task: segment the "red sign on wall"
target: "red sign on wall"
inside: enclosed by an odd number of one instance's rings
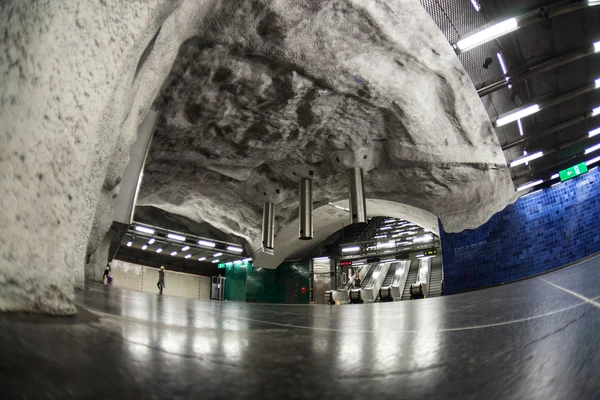
[[[306,294],[307,290],[306,287],[302,286],[304,287],[301,287],[301,292],[302,294]]]

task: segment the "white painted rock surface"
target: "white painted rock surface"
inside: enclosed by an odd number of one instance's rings
[[[0,23],[5,37],[0,46],[0,218],[0,310],[20,310],[66,314],[74,312],[71,287],[83,284],[85,255],[91,230],[91,252],[109,226],[113,184],[125,169],[137,127],[161,89],[158,103],[165,116],[149,161],[140,201],[238,235],[254,243],[260,227],[260,204],[267,198],[278,203],[278,226],[290,224],[297,210],[295,177],[314,172],[315,201],[336,201],[346,197],[345,168],[356,165],[365,168],[367,196],[419,206],[439,216],[449,232],[477,226],[505,205],[513,191],[506,165],[489,121],[469,79],[440,32],[416,0],[382,2],[359,0],[297,2],[256,0],[221,2],[209,0],[101,0],[62,3],[9,0],[0,5]],[[156,43],[136,76],[136,67],[147,44],[162,24]]]

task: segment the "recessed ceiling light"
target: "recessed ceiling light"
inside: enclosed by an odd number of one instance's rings
[[[166,236],[170,239],[180,241],[185,241],[186,239],[186,237],[181,235],[170,233]]]
[[[153,244],[155,241],[154,237],[153,239],[152,237],[148,242],[148,244]]]
[[[213,263],[218,263],[219,261],[219,259],[215,259],[215,260],[210,261]]]
[[[224,254],[220,252],[217,253],[216,253],[212,256],[214,257],[218,257]]]
[[[127,247],[131,247],[133,243],[134,242],[130,241],[126,243]]]
[[[199,240],[198,243],[200,245],[206,247],[215,247],[215,243],[208,241],[203,240]]]
[[[197,259],[199,260],[197,261],[202,261],[206,260],[206,257],[201,257]]]
[[[497,119],[496,122],[496,126],[499,127],[515,121],[538,112],[540,109],[539,105],[535,104],[534,105],[515,111]]]
[[[191,254],[187,254],[184,258],[189,259],[187,258],[191,258],[192,255]]]
[[[228,245],[227,250],[234,252],[240,253],[244,250],[242,248],[233,246],[229,246]]]
[[[140,232],[147,233],[153,235],[155,232],[155,230],[150,228],[138,225],[138,226],[135,227],[135,230]]]
[[[161,253],[163,249],[162,248],[158,248],[156,251],[156,253]]]
[[[520,191],[525,190],[538,185],[544,182],[543,180],[537,180],[523,185],[517,188],[517,191]]]
[[[142,250],[146,250],[148,246],[149,245],[143,245],[142,248]]]
[[[190,247],[189,246],[185,246],[180,250],[182,251],[186,251],[190,249]]]
[[[516,18],[511,18],[481,31],[457,42],[456,47],[462,51],[468,50],[482,44],[508,33],[518,28],[518,22]]]
[[[174,251],[169,254],[172,256],[174,256],[178,254],[176,251]]]

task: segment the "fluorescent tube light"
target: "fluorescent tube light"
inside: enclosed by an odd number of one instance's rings
[[[325,261],[329,260],[329,257],[328,256],[325,256],[321,257],[317,257],[313,258],[313,261]]]
[[[148,242],[148,244],[153,244],[155,241],[154,237],[153,239],[152,237]]]
[[[480,6],[477,0],[471,0],[471,3],[477,12],[481,11],[480,10]]]
[[[384,223],[391,223],[397,221],[394,219],[387,219],[389,220],[385,220]]]
[[[544,182],[543,180],[537,180],[518,187],[516,191],[520,191],[525,190],[538,185]]]
[[[180,250],[183,252],[184,252],[190,249],[190,248],[189,246],[185,246]]]
[[[597,90],[600,86],[600,78],[598,79],[596,79],[595,82],[595,87]]]
[[[199,240],[198,243],[199,245],[207,247],[215,247],[215,243],[208,241],[203,240]]]
[[[514,167],[525,163],[541,157],[543,156],[543,152],[539,150],[539,152],[529,155],[526,156],[519,159],[514,160],[510,163],[510,167]]]
[[[213,253],[213,257],[218,257],[224,254],[221,252],[219,252],[214,254]]]
[[[389,230],[393,228],[390,226],[383,226],[378,229],[380,230]]]
[[[240,264],[244,261],[242,260],[237,260],[232,262],[234,263],[232,264]]]
[[[600,134],[600,127],[597,128],[591,131],[590,132],[589,130],[588,137],[592,137],[597,135]]]
[[[554,187],[559,185],[563,183],[561,180],[560,182],[558,182],[554,184],[551,185],[551,187]]]
[[[158,248],[156,251],[156,253],[161,253],[163,249],[162,248]]]
[[[557,173],[558,174],[553,174],[550,179],[552,180],[555,179],[559,178],[559,174]]]
[[[210,261],[213,263],[218,263],[219,261],[219,259],[215,259],[215,260]]]
[[[586,160],[586,165],[588,166],[597,162],[600,161],[600,156],[599,156],[597,157],[596,157],[587,161]]]
[[[373,237],[375,238],[373,239],[378,239],[385,238],[388,236],[386,235],[378,235]]]
[[[523,136],[524,135],[524,131],[521,119],[518,119],[517,122],[519,130],[520,136]]]
[[[201,257],[197,259],[199,260],[197,261],[202,261],[206,260],[206,257]]]
[[[167,238],[174,240],[181,241],[185,241],[186,239],[186,237],[181,235],[170,233],[168,235],[167,233]]]
[[[499,127],[515,121],[533,114],[539,111],[541,109],[537,103],[533,105],[523,109],[518,110],[496,120],[496,126]]]
[[[390,259],[381,260],[380,263],[389,262],[394,262],[397,260],[394,258]]]
[[[598,144],[593,146],[586,149],[585,148],[584,154],[588,154],[597,150],[600,149],[600,143]]]
[[[248,262],[252,261],[252,258],[248,258],[241,260],[244,262]]]
[[[600,107],[598,107],[592,110],[592,116],[596,116],[600,114]]]
[[[143,245],[142,248],[142,250],[146,250],[148,246],[149,245]]]
[[[191,258],[191,254],[187,254],[184,258],[188,259]]]
[[[176,251],[174,251],[169,254],[172,256],[174,256],[178,254]]]
[[[233,246],[229,246],[228,245],[227,250],[234,252],[240,253],[244,250],[242,248]]]
[[[481,31],[457,42],[456,44],[457,48],[463,51],[470,49],[487,42],[512,31],[518,28],[518,22],[516,18],[511,18]]]
[[[141,232],[153,235],[155,232],[155,230],[147,227],[141,226],[140,227],[139,225],[135,227],[135,230]]]
[[[353,247],[342,248],[342,252],[355,252],[360,251],[360,247],[358,246],[351,246]]]
[[[499,51],[497,54],[497,57],[498,59],[503,73],[506,75],[508,71],[504,61],[503,56]]]
[[[427,234],[420,237],[417,237],[413,239],[413,243],[422,243],[429,242],[433,240],[433,236],[431,234]]]
[[[127,247],[131,247],[133,243],[134,242],[130,241],[126,243]]]
[[[600,52],[600,41],[597,41],[599,42],[595,42],[594,45],[593,43],[596,54],[598,52]]]

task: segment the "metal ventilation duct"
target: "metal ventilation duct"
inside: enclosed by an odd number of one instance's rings
[[[348,171],[349,199],[351,223],[367,223],[367,218],[364,186],[363,177],[363,173],[361,168],[350,168]]]
[[[312,191],[312,180],[307,178],[303,178],[300,180],[299,218],[299,240],[309,240],[313,239],[313,222]]]
[[[262,246],[268,249],[273,249],[274,245],[274,204],[271,202],[265,202],[264,205],[263,212],[262,235]]]

